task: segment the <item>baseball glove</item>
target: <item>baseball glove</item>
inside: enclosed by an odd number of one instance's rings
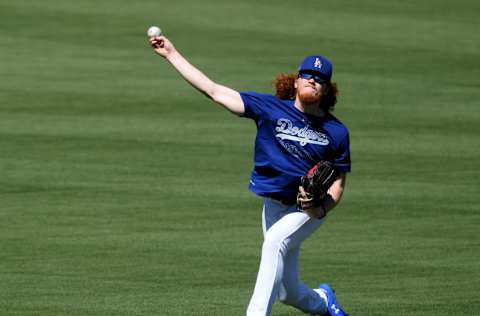
[[[321,203],[327,195],[328,190],[338,176],[338,173],[331,162],[322,160],[308,171],[306,175],[302,176],[298,194],[297,195],[297,203],[300,210],[305,210],[317,207],[323,204]],[[327,214],[325,211],[322,217]]]

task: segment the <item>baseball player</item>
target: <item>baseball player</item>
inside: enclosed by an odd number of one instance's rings
[[[277,96],[252,92],[239,92],[212,81],[183,57],[164,35],[149,38],[150,44],[156,53],[166,59],[188,83],[219,105],[238,116],[254,120],[257,127],[254,162],[249,189],[263,199],[263,214],[262,219],[264,239],[259,269],[254,290],[246,312],[247,316],[261,316],[270,315],[272,306],[277,298],[281,301],[311,315],[321,315],[342,316],[347,315],[337,302],[334,292],[328,284],[322,284],[316,289],[309,288],[299,279],[298,264],[301,243],[311,235],[324,221],[326,216],[340,201],[346,182],[346,173],[350,171],[349,134],[347,128],[329,112],[336,103],[337,87],[332,81],[332,63],[323,56],[310,56],[304,59],[295,75],[280,75],[276,82]],[[306,174],[311,175],[314,165],[320,161],[326,161],[333,166],[336,174],[329,184],[322,199],[313,204],[304,189],[300,185]]]

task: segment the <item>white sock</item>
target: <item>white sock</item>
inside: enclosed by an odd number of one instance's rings
[[[314,289],[314,290],[324,301],[325,302],[325,306],[328,306],[328,301],[325,291],[322,289]]]

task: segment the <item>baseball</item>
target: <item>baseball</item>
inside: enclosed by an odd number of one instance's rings
[[[156,26],[152,26],[148,29],[147,33],[148,37],[157,37],[161,35],[162,33],[160,28]]]

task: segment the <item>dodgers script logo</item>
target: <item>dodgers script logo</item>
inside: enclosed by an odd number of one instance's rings
[[[299,142],[301,146],[305,146],[307,144],[314,144],[326,146],[330,143],[326,135],[311,129],[306,126],[302,128],[293,125],[291,120],[283,118],[277,119],[277,126],[275,129],[277,133],[276,137],[282,140],[286,140],[285,139],[294,141]]]

